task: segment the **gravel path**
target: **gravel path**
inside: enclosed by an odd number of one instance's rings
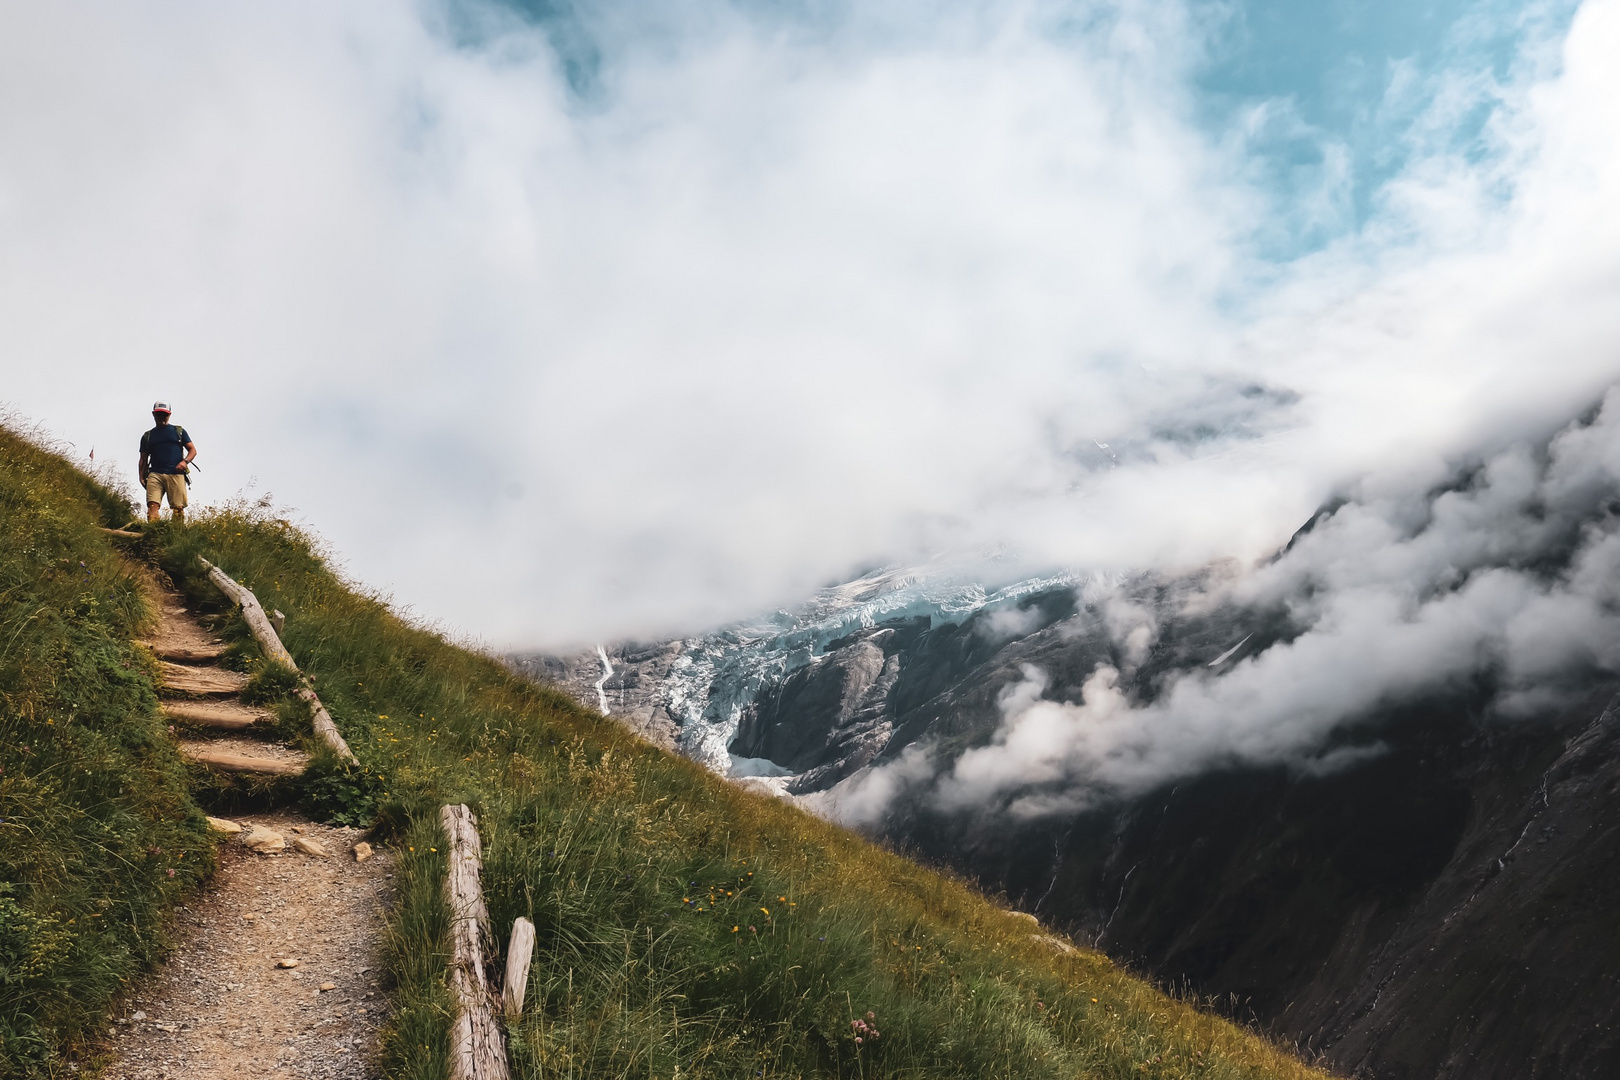
[[[368,1078],[380,1075],[374,1063],[379,1025],[385,1019],[379,951],[392,885],[391,860],[386,850],[358,864],[351,853],[360,831],[320,826],[294,814],[264,814],[235,819],[242,825],[265,825],[286,837],[288,847],[282,854],[255,854],[234,838],[222,846],[219,872],[203,893],[179,913],[178,932],[185,940],[163,967],[126,1001],[107,1038],[115,1059],[103,1074],[108,1080],[296,1078]],[[297,853],[291,842],[300,835],[320,842],[333,855],[324,858]],[[285,958],[299,961],[293,969],[276,966]]]

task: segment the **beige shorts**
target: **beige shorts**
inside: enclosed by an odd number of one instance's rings
[[[172,509],[184,509],[187,505],[187,486],[185,476],[176,474],[162,474],[153,472],[148,474],[146,485],[146,498],[148,503],[161,503],[165,494]]]

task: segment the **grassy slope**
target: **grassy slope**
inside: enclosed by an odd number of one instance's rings
[[[130,508],[55,455],[0,427],[0,1077],[51,1075],[65,1068],[57,1052],[102,1023],[110,998],[162,948],[162,913],[210,869],[213,847],[202,818],[187,794],[188,777],[160,720],[146,659],[130,642],[147,613],[139,586],[96,527],[126,520]]]
[[[301,793],[312,809],[330,816],[381,817],[403,848],[390,950],[399,1008],[388,1046],[390,1072],[401,1077],[443,1076],[447,1010],[437,804],[465,799],[482,814],[490,899],[497,926],[526,913],[541,932],[527,1014],[512,1036],[518,1076],[1291,1077],[1319,1076],[1232,1026],[1167,999],[1090,952],[1060,953],[1033,937],[1033,927],[961,886],[780,803],[740,792],[689,763],[651,748],[557,694],[512,676],[499,663],[411,627],[331,574],[301,534],[247,507],[180,530],[156,529],[140,546],[208,607],[219,600],[195,572],[194,555],[206,552],[288,616],[287,645],[309,671],[366,767],[347,771],[325,757]],[[186,772],[161,724],[145,656],[128,644],[145,615],[139,588],[96,527],[128,512],[119,500],[57,458],[0,429],[0,883],[0,1076],[61,1074],[57,1050],[97,1026],[117,989],[162,949],[161,913],[209,870],[211,845],[187,787],[214,801],[243,795]],[[855,1043],[851,1021],[871,1013],[881,1035]],[[255,683],[271,697],[281,679],[263,671]]]
[[[443,983],[445,916],[438,890],[444,870],[435,810],[442,801],[466,801],[480,813],[486,853],[486,888],[502,942],[514,916],[530,916],[540,931],[528,1011],[511,1036],[516,1074],[540,1077],[1076,1077],[1304,1077],[1321,1075],[1225,1022],[1167,998],[1090,951],[1063,952],[1038,939],[1030,922],[996,907],[971,890],[777,801],[744,793],[684,760],[648,746],[558,693],[515,677],[496,661],[409,625],[329,572],[306,537],[246,506],[154,537],[149,549],[201,604],[218,603],[196,570],[195,555],[206,554],[288,617],[285,638],[367,768],[345,773],[329,761],[310,795],[328,812],[381,816],[401,845],[401,900],[390,942],[399,1009],[387,1052],[395,1076],[441,1077],[449,1006]],[[857,1042],[853,1020],[880,1031]]]

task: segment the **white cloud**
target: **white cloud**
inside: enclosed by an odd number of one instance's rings
[[[910,5],[805,30],[700,4],[650,30],[609,6],[600,97],[575,101],[543,36],[513,27],[478,49],[453,45],[433,9],[406,5],[13,4],[0,12],[0,338],[8,402],[85,448],[130,457],[148,399],[169,395],[203,450],[202,497],[225,498],[254,477],[329,537],[354,573],[435,618],[503,644],[535,645],[700,626],[791,597],[862,561],[954,546],[1011,546],[1035,563],[1174,566],[1267,550],[1346,476],[1394,466],[1419,471],[1483,434],[1542,422],[1615,376],[1619,313],[1602,301],[1616,268],[1614,3],[1582,10],[1557,79],[1502,87],[1501,155],[1483,163],[1422,163],[1391,190],[1390,229],[1329,251],[1257,292],[1242,243],[1267,213],[1236,148],[1211,142],[1190,123],[1185,79],[1199,44],[1174,4],[1104,4],[1086,30],[1037,4]],[[1244,396],[1257,383],[1298,396]]]
[[[1467,483],[1434,494],[1427,486],[1363,495],[1320,519],[1282,557],[1250,574],[1217,580],[1209,593],[1188,598],[1190,611],[1286,608],[1299,633],[1215,671],[1200,663],[1175,673],[1152,695],[1121,685],[1121,672],[1106,662],[1095,667],[1076,701],[1050,700],[1048,676],[1031,665],[1001,696],[1002,722],[991,741],[921,775],[915,765],[927,752],[859,778],[862,820],[875,819],[874,797],[931,787],[931,800],[948,811],[993,806],[1024,816],[1070,811],[1220,767],[1288,764],[1318,774],[1379,752],[1378,746],[1331,746],[1334,737],[1381,708],[1435,693],[1494,686],[1494,711],[1506,719],[1546,711],[1579,695],[1593,674],[1620,672],[1620,592],[1613,584],[1620,546],[1620,391],[1612,391],[1594,423],[1572,426],[1545,445],[1512,445],[1479,466]],[[829,801],[842,812],[842,793]]]

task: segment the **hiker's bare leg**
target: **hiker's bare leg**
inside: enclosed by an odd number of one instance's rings
[[[184,520],[185,508],[182,507],[178,508],[171,508],[172,521],[177,524],[183,524]]]
[[[160,503],[156,502],[147,502],[148,522],[155,522],[159,520],[160,512]]]

